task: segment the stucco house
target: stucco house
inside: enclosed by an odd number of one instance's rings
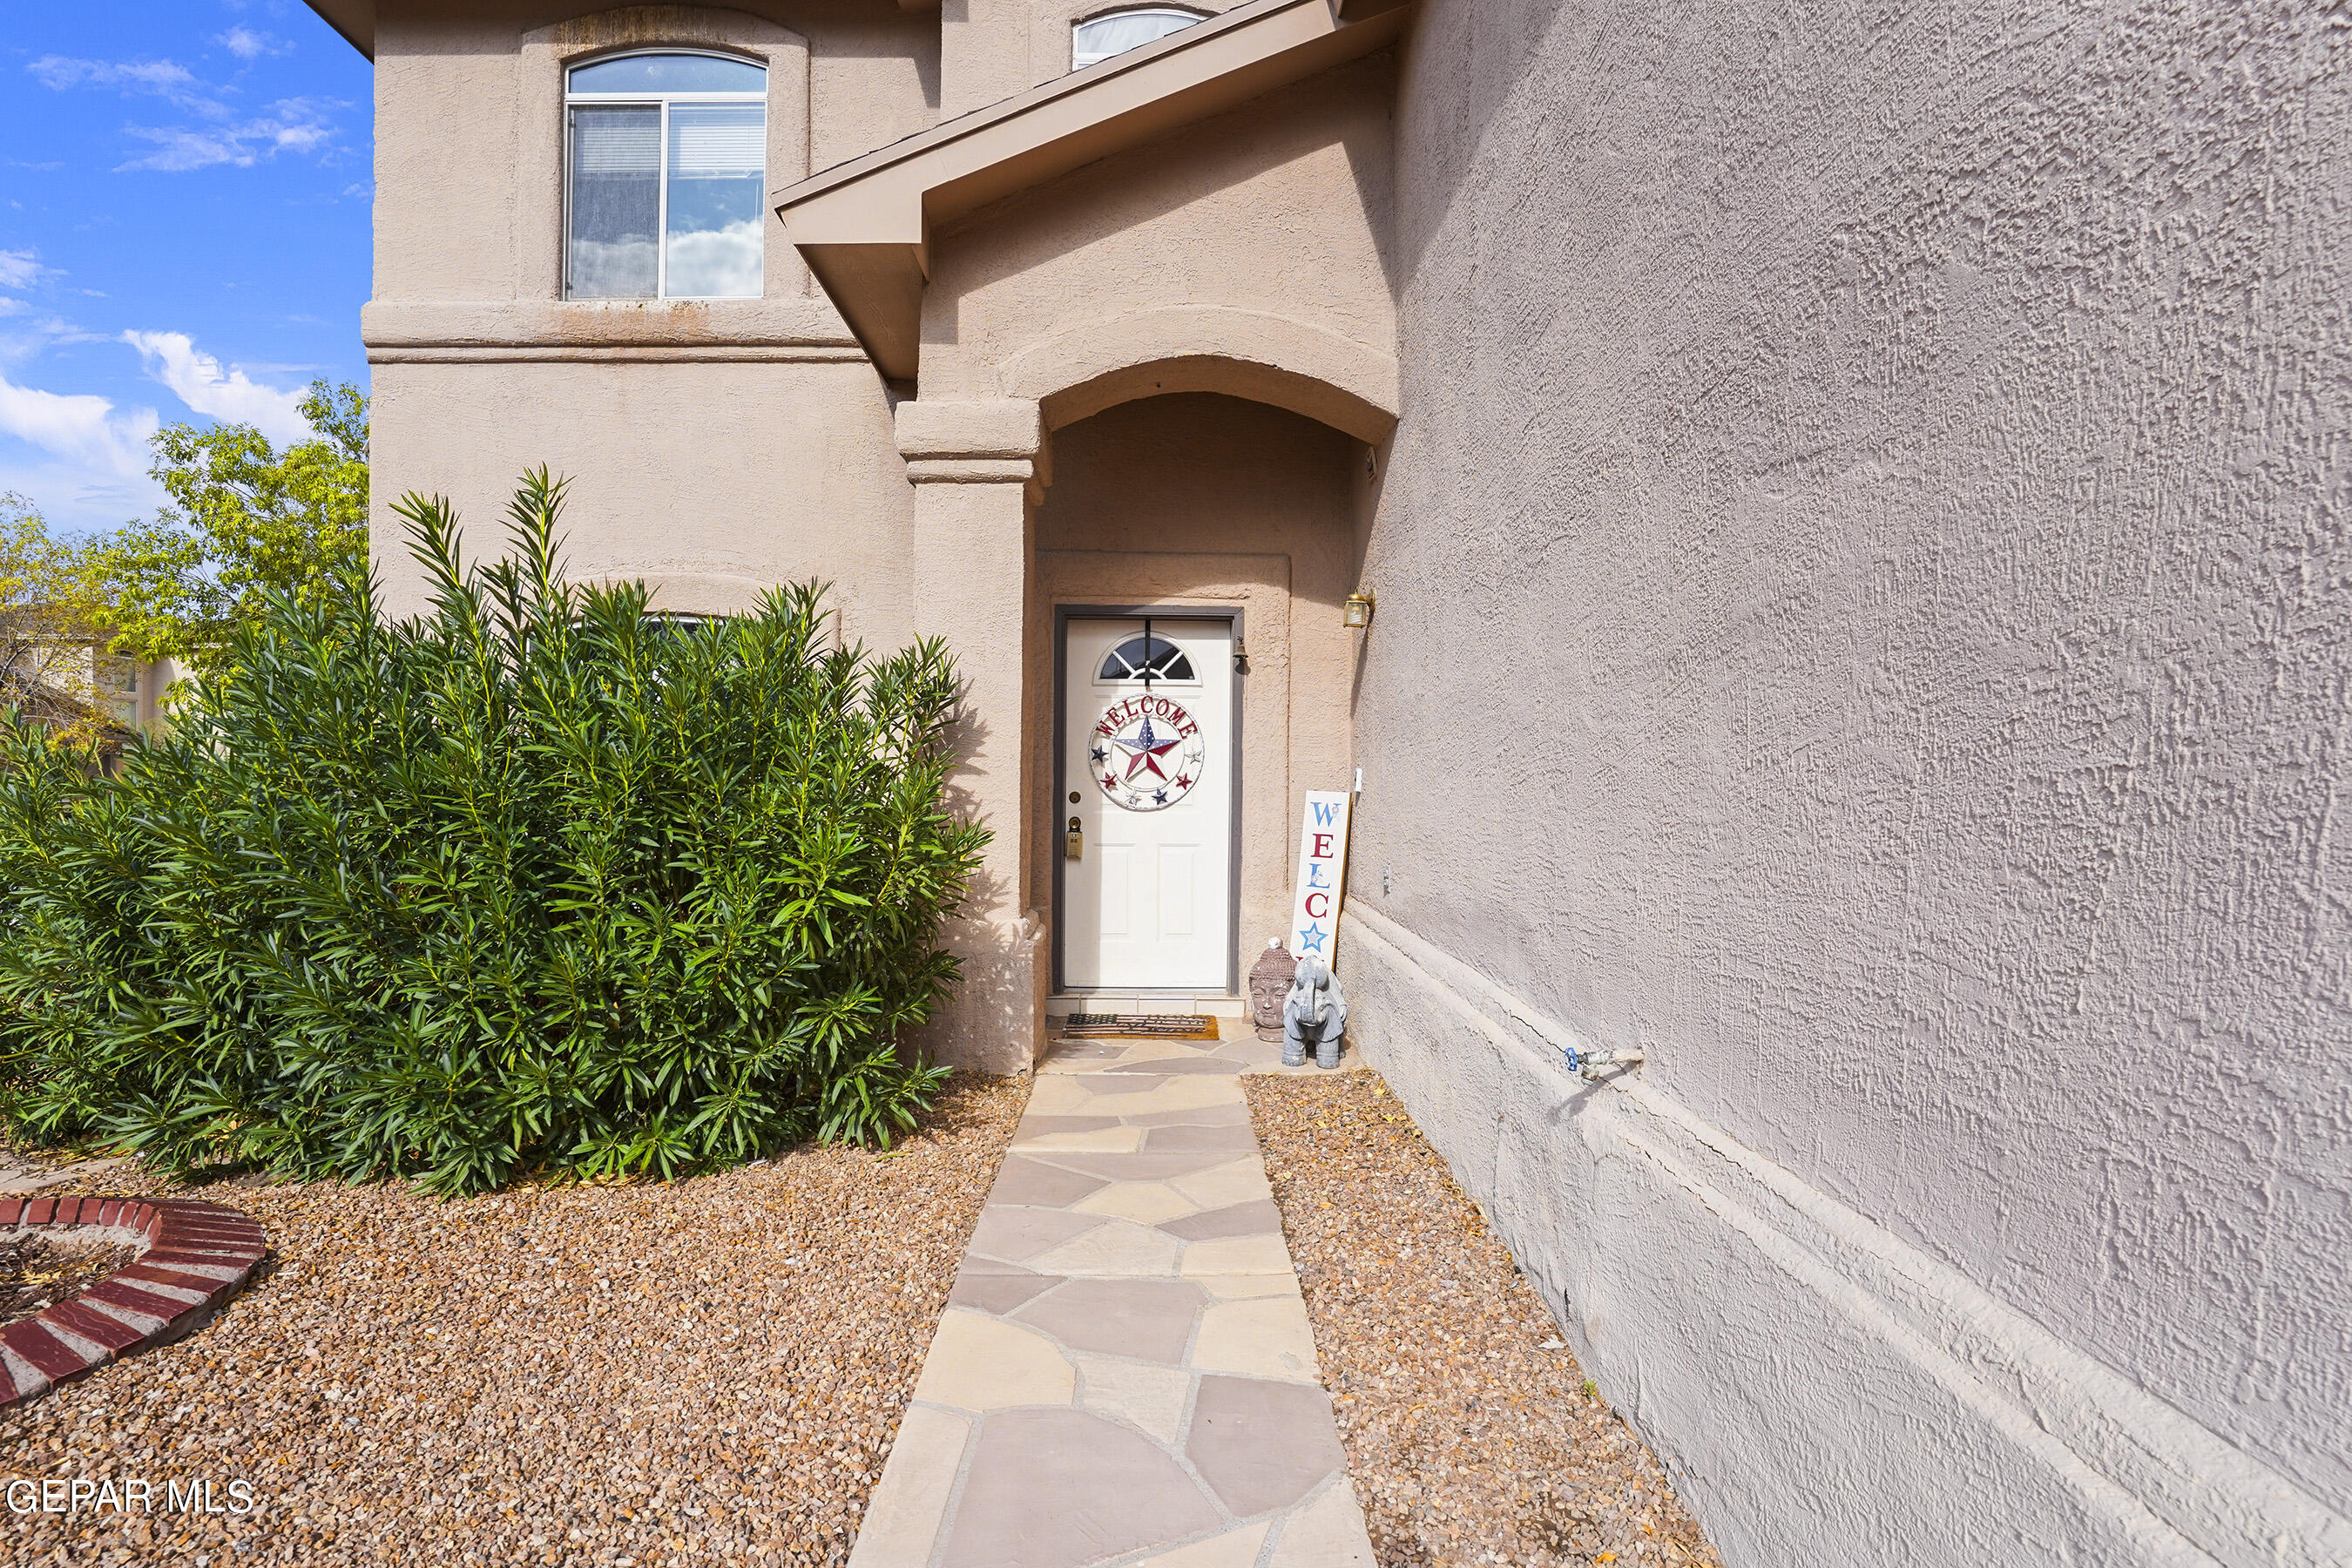
[[[166,721],[171,687],[184,674],[176,659],[151,661],[110,652],[110,630],[79,625],[70,614],[40,602],[0,606],[0,702],[50,731],[69,732],[94,744],[103,765],[111,768],[133,733],[155,733]]]
[[[2319,1564],[2352,1562],[2352,838],[2341,823],[2352,635],[2346,441],[2352,364],[2352,37],[2333,7],[1591,4],[1584,0],[795,0],[604,8],[588,0],[311,0],[377,67],[373,461],[376,548],[396,606],[420,601],[386,503],[410,489],[450,494],[484,541],[525,467],[571,474],[574,573],[648,579],[669,611],[723,616],[782,579],[828,578],[850,638],[947,637],[971,682],[967,802],[998,828],[960,949],[970,980],[930,1044],[949,1061],[1018,1070],[1066,1010],[1234,1010],[1245,966],[1286,920],[1301,793],[1358,792],[1339,964],[1356,1030],[1735,1564]]]

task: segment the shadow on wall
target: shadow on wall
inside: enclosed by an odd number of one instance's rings
[[[884,69],[910,61],[917,71],[926,106],[935,120],[941,105],[940,26],[942,8],[951,18],[967,8],[968,0],[945,0],[945,6],[905,11],[891,18],[862,26],[832,25],[813,35],[813,45],[827,61],[871,62],[875,68]],[[856,154],[845,153],[840,162]]]
[[[925,1053],[932,1061],[997,1077],[1029,1070],[1037,1044],[1039,996],[1036,980],[1042,962],[1046,927],[1034,910],[1008,921],[982,916],[951,920],[940,936],[940,945],[958,959],[962,973],[927,1024],[909,1034],[903,1044]],[[971,907],[978,907],[1000,889],[995,879],[976,879]]]
[[[961,973],[926,1025],[911,1033],[903,1043],[946,1065],[998,1076],[1024,1071],[1033,1065],[1040,1000],[1037,983],[1046,925],[1035,910],[1024,909],[1020,889],[983,865],[971,878],[959,912],[940,931],[937,942],[958,960]],[[969,758],[982,752],[992,733],[990,725],[965,705],[945,731],[944,743],[955,756]],[[940,804],[949,816],[965,820],[987,820],[987,811],[959,772],[943,787]],[[990,822],[1002,851],[1004,836],[1019,834],[1019,823]]]
[[[1352,476],[1351,492],[1355,510],[1347,571],[1348,592],[1363,591],[1377,599],[1378,585],[1366,580],[1374,529],[1379,520],[1388,476],[1392,441],[1378,444],[1360,443],[1350,452],[1351,460],[1360,464]],[[1352,636],[1348,710],[1351,724],[1359,710],[1374,627],[1370,626]]]
[[[1471,72],[1492,61],[1516,68],[1496,72],[1501,80],[1460,82],[1443,100],[1441,134],[1414,138],[1402,114],[1398,115],[1393,204],[1382,206],[1395,215],[1382,240],[1392,286],[1401,292],[1421,271],[1430,242],[1444,226],[1457,195],[1480,170],[1491,165],[1485,143],[1496,119],[1518,105],[1527,78],[1551,71],[1553,57],[1540,42],[1558,26],[1583,17],[1597,36],[1587,41],[1587,55],[1605,57],[1605,30],[1621,23],[1615,11],[1558,0],[1422,0],[1404,46],[1412,54],[1403,80],[1427,81],[1427,56],[1440,42],[1468,41],[1455,51]],[[1715,26],[1721,12],[1715,8],[1691,7],[1693,26]],[[1521,145],[1499,162],[1514,165],[1538,151]],[[1574,139],[1574,127],[1550,126],[1557,139]],[[1556,99],[1570,113],[1579,111],[1574,99]]]
[[[1336,143],[1343,150],[1360,193],[1391,295],[1399,285],[1388,218],[1392,210],[1391,115],[1347,114],[1362,102],[1391,102],[1397,56],[1391,48],[1196,124],[1176,134],[1113,155],[950,225],[932,243],[984,229],[992,243],[959,248],[974,270],[957,286],[967,298],[1056,261],[1101,240],[1158,222],[1223,192],[1260,180]],[[1296,215],[1267,212],[1265,221],[1278,231]],[[1180,136],[1183,156],[1171,158],[1170,148]],[[947,330],[927,319],[926,332]]]

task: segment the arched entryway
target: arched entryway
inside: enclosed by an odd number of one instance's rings
[[[1191,391],[1144,395],[1100,408],[1051,433],[1051,481],[1036,511],[1028,689],[1051,700],[1031,704],[1029,776],[1043,787],[1030,817],[1031,886],[1052,891],[1055,1005],[1068,1010],[1235,1010],[1248,958],[1286,923],[1295,802],[1300,790],[1347,788],[1352,763],[1348,698],[1355,650],[1341,608],[1356,584],[1378,455],[1361,439],[1291,410],[1223,393]],[[1129,752],[1147,719],[1168,760],[1187,764],[1181,791],[1134,763],[1146,790],[1129,787]],[[1107,656],[1142,636],[1145,621],[1167,649],[1150,679],[1123,674]],[[1213,936],[1216,963],[1203,965],[1203,940]]]

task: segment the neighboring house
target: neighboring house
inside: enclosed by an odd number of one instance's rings
[[[1286,910],[1301,792],[1361,784],[1339,961],[1360,1043],[1440,1146],[1736,1565],[2352,1563],[2351,837],[2341,819],[2352,637],[2346,468],[2352,37],[2324,6],[1692,5],[1678,0],[1265,0],[1177,8],[1036,0],[763,0],[736,7],[312,0],[378,67],[373,491],[446,491],[488,548],[515,477],[541,462],[572,477],[574,571],[647,579],[670,612],[725,615],[780,579],[829,578],[852,637],[944,636],[971,683],[963,801],[998,830],[958,946],[969,980],[931,1041],[946,1059],[1005,1071],[1032,1062],[1056,1008],[1222,1006]],[[425,592],[379,500],[375,547],[396,610]],[[1579,1078],[1562,1049],[1644,1054],[1639,1068]]]
[[[69,626],[37,605],[0,607],[0,701],[44,726],[97,742],[101,753],[110,759],[132,733],[153,733],[163,721],[163,700],[179,672],[175,661],[149,662],[108,651],[110,632]]]

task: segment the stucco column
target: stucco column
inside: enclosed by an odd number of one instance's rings
[[[954,806],[985,820],[995,831],[963,913],[946,936],[963,965],[962,985],[927,1030],[923,1043],[940,1061],[1000,1074],[1026,1069],[1042,1049],[1045,990],[1051,977],[1045,952],[1045,918],[1027,896],[1024,837],[1031,790],[1026,744],[1028,693],[1024,675],[1034,506],[1040,493],[1043,424],[1034,401],[995,400],[973,402],[909,402],[896,410],[897,437],[916,496],[910,577],[916,632],[946,639],[966,687],[957,738],[962,762],[952,784]]]

